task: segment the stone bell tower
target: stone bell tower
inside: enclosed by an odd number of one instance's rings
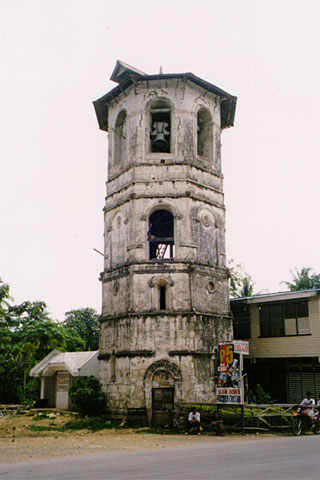
[[[149,423],[165,423],[167,412],[180,402],[213,402],[215,398],[215,359],[218,342],[232,340],[232,324],[229,312],[228,277],[225,252],[225,214],[221,165],[221,130],[233,125],[237,98],[191,73],[148,75],[118,60],[111,77],[119,85],[94,102],[100,129],[109,132],[107,197],[104,209],[105,234],[104,269],[101,275],[103,294],[100,347],[100,378],[108,398],[109,408],[126,416],[135,409],[145,409]]]

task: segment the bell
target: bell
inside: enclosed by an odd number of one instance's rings
[[[152,144],[153,148],[158,151],[162,151],[162,152],[166,151],[168,147],[168,143],[166,139],[165,138],[164,133],[158,132],[154,139],[153,138]]]

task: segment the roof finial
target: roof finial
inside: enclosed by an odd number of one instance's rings
[[[159,74],[162,75],[163,74],[163,70],[161,65],[160,68]]]

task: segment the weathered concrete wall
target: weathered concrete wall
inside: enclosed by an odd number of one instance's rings
[[[145,391],[146,373],[151,366],[158,363],[160,369],[162,360],[175,366],[182,376],[181,388],[178,392],[180,397],[175,400],[187,402],[213,402],[215,397],[214,366],[217,342],[226,341],[232,339],[232,323],[230,318],[206,315],[184,314],[171,315],[165,314],[155,314],[153,315],[131,315],[124,318],[114,318],[102,323],[100,346],[100,378],[108,394],[109,407],[114,410],[124,410],[128,408],[138,408],[147,406],[146,401],[152,393]]]
[[[148,164],[158,164],[160,158],[177,163],[192,163],[220,175],[221,164],[220,157],[220,98],[189,82],[177,79],[165,80],[160,79],[146,82],[139,82],[125,91],[109,104],[109,180],[124,172],[129,166],[148,162]],[[150,107],[153,101],[163,99],[168,101],[172,107],[171,149],[170,153],[151,153],[149,132],[150,128]],[[213,128],[213,146],[214,158],[205,159],[197,155],[197,147],[195,139],[197,138],[197,113],[202,107],[209,110],[211,115]],[[116,152],[114,138],[118,116],[122,111],[126,112],[127,118],[126,126],[127,154],[127,161],[120,162],[114,158]]]
[[[186,311],[194,311],[211,314],[228,315],[228,279],[224,269],[214,268],[207,266],[191,265],[177,261],[173,264],[160,265],[157,269],[147,263],[143,263],[125,268],[114,269],[110,274],[104,275],[103,286],[103,308],[102,313],[103,317],[123,314],[127,311],[134,312],[153,312],[159,310],[159,303],[157,295],[157,282],[164,280],[167,285],[167,309],[173,312]]]
[[[129,259],[133,262],[148,260],[149,244],[147,235],[149,228],[148,217],[157,208],[169,209],[173,214],[175,219],[174,226],[176,250],[174,258],[208,264],[214,266],[225,267],[225,252],[224,209],[216,205],[206,203],[200,198],[180,197],[188,191],[186,183],[180,192],[174,194],[167,192],[162,194],[163,190],[159,184],[158,193],[156,197],[156,185],[153,193],[149,195],[147,186],[140,198],[133,195],[122,199],[118,205],[105,212],[105,241],[106,245],[105,260],[105,270],[111,269],[127,263]],[[135,222],[130,221],[134,218]]]
[[[213,402],[215,397],[214,362],[218,342],[232,339],[232,328],[229,314],[228,281],[225,256],[225,215],[221,166],[221,118],[220,98],[189,81],[162,78],[155,80],[137,81],[108,104],[109,147],[107,196],[104,212],[105,228],[105,265],[101,278],[103,289],[100,348],[100,378],[108,396],[110,409],[124,412],[128,408],[146,407],[150,415],[152,408],[152,389],[153,375],[160,370],[168,371],[175,382],[175,402]],[[174,255],[169,259],[150,259],[149,217],[157,210],[167,210],[173,215]],[[159,105],[166,106],[170,125],[168,141],[170,151],[153,153],[151,141],[152,116]],[[160,299],[165,285],[165,309]]]

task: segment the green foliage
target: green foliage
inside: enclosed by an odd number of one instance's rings
[[[250,275],[246,273],[242,265],[240,264],[235,264],[233,259],[231,259],[228,265],[230,277],[229,284],[230,296],[233,298],[248,297],[253,295],[253,289],[255,283]]]
[[[27,426],[28,430],[33,431],[43,432],[44,431],[62,431],[61,428],[61,427],[52,426],[48,426],[32,425]]]
[[[261,385],[257,384],[255,389],[251,393],[251,403],[256,404],[267,404],[272,403],[272,399],[269,393],[265,392]]]
[[[95,418],[91,418],[75,420],[70,420],[60,426],[58,426],[53,422],[50,423],[50,425],[30,425],[26,428],[31,431],[53,431],[65,432],[81,430],[89,430],[93,432],[105,429],[124,429],[127,427],[122,427],[112,424],[106,421],[105,417],[99,417]],[[36,417],[32,420],[40,420],[40,418]],[[42,417],[47,420],[46,416]]]
[[[239,288],[241,284],[241,276],[243,272],[240,264],[235,264],[233,259],[231,259],[228,264],[229,273],[230,275],[229,284],[230,294],[232,298],[236,298],[238,296],[237,293]]]
[[[39,380],[29,378],[30,369],[50,352],[55,349],[62,351],[75,351],[94,350],[98,348],[99,329],[98,314],[92,309],[88,308],[67,312],[64,324],[52,320],[46,310],[46,305],[43,301],[25,302],[15,305],[10,295],[10,286],[0,280],[0,402],[5,403],[29,402],[39,398]]]
[[[294,272],[290,272],[293,278],[293,282],[287,282],[285,281],[280,283],[285,284],[289,289],[291,291],[305,290],[307,289],[320,288],[320,274],[315,273],[312,268],[308,267],[303,267],[300,272],[296,267]]]
[[[31,404],[39,398],[40,387],[41,383],[40,378],[38,378],[32,377],[34,378],[29,378],[25,389],[25,400],[27,403],[31,403]]]
[[[78,332],[79,336],[84,340],[85,344],[85,349],[91,351],[97,350],[99,343],[99,338],[100,326],[98,318],[98,313],[94,309],[90,308],[85,308],[81,309],[77,309],[66,312],[64,321],[63,326],[68,329]]]
[[[39,421],[48,420],[49,417],[45,414],[41,415],[37,415],[32,418],[32,421],[37,421],[35,422]]]
[[[100,430],[110,428],[108,429],[115,428],[115,426],[110,424],[111,423],[106,423],[106,422],[105,418],[101,417],[97,417],[99,418],[91,418],[79,420],[71,420],[65,423],[63,427],[67,430],[78,430],[85,429],[90,430],[94,432]]]
[[[69,394],[71,401],[75,408],[81,415],[96,416],[102,415],[105,411],[106,405],[106,396],[102,391],[100,381],[96,377],[91,376],[87,377],[80,377],[75,380],[70,387]]]
[[[251,277],[249,274],[241,279],[241,288],[239,293],[239,297],[249,297],[253,295],[254,282],[253,282]]]
[[[63,328],[65,340],[65,350],[71,352],[81,351],[85,351],[86,349],[86,343],[84,339],[80,336],[78,331],[74,329],[65,327],[61,324],[61,328]]]

